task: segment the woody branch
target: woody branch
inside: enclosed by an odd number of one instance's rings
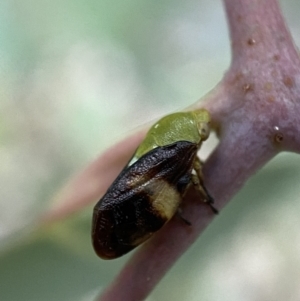
[[[220,142],[204,166],[205,185],[216,200],[216,205],[220,210],[244,184],[251,175],[280,151],[291,151],[300,153],[300,73],[300,60],[290,35],[286,27],[276,0],[224,0],[230,31],[232,51],[232,62],[230,68],[216,88],[190,108],[194,109],[204,107],[211,113]],[[172,220],[147,243],[142,246],[132,257],[115,280],[98,300],[103,301],[134,300],[143,300],[186,249],[193,243],[214,217],[209,208],[202,204],[191,191],[184,202],[184,216],[192,223],[192,227],[184,227],[176,218]],[[73,180],[69,184],[58,198],[58,206],[49,212],[44,220],[51,221],[61,218],[100,198],[125,164],[146,133],[140,132],[114,146],[95,161]]]
[[[276,0],[254,0],[250,1],[226,0],[224,2],[229,24],[232,49],[232,62],[229,70],[215,89],[205,97],[203,102],[196,103],[193,108],[204,107],[210,111],[220,139],[220,143],[204,166],[204,176],[206,185],[216,200],[216,206],[221,209],[243,185],[250,176],[280,151],[292,151],[300,153],[300,138],[298,134],[300,130],[300,64],[299,57],[289,33],[285,25]],[[181,225],[180,221],[174,219],[152,239],[138,250],[124,268],[117,278],[98,300],[104,301],[115,300],[143,300],[171,266],[195,240],[212,220],[213,214],[190,195],[184,206],[185,217],[192,223],[192,229],[187,229]]]

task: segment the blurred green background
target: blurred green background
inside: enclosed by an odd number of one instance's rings
[[[162,115],[188,106],[212,88],[222,77],[230,62],[230,51],[226,21],[221,1],[178,1],[114,0],[61,0],[25,0],[4,1],[0,3],[0,239],[0,301],[13,301],[92,300],[117,274],[129,256],[109,262],[98,259],[92,250],[90,239],[91,207],[73,217],[58,223],[49,228],[34,231],[36,222],[50,204],[51,199],[67,180],[108,147],[138,126]],[[291,154],[281,154],[255,175],[229,205],[221,213],[198,241],[180,260],[150,296],[148,300],[199,300],[218,301],[300,300],[300,184],[300,161],[298,156]],[[299,0],[281,0],[281,6],[296,43],[300,46]]]

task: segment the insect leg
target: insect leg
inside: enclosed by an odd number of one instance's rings
[[[185,218],[184,217],[182,214],[182,208],[179,207],[177,210],[177,215],[186,225],[191,226],[192,224],[190,221]]]
[[[203,165],[199,158],[197,157],[196,156],[193,167],[196,173],[196,175],[194,174],[192,174],[192,179],[191,177],[192,182],[197,189],[202,195],[205,199],[205,203],[206,201],[210,207],[215,214],[218,214],[218,210],[212,205],[214,203],[214,199],[213,198],[209,193],[205,186],[203,181],[202,166]]]

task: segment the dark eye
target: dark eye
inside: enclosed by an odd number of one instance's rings
[[[208,137],[210,132],[210,128],[208,124],[206,123],[200,123],[199,126],[199,133],[202,140],[206,140]]]

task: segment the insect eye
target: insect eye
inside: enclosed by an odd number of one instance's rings
[[[208,124],[206,123],[200,123],[199,126],[199,133],[202,140],[206,140],[208,137],[210,132],[210,128]]]

